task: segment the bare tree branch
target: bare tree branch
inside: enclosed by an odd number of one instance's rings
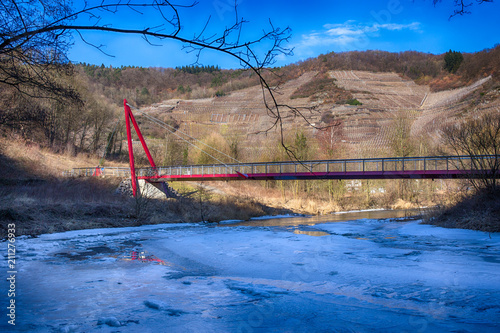
[[[471,12],[466,8],[472,7],[475,3],[481,5],[479,4],[487,3],[491,3],[495,0],[473,0],[475,1],[469,0],[453,0],[454,6],[455,9],[449,18],[450,20],[454,17],[458,15],[463,16],[461,15],[471,14]],[[433,0],[434,5],[436,5],[439,3],[443,2],[443,0]]]
[[[308,108],[304,107],[293,107],[279,103],[276,97],[277,89],[270,86],[264,75],[275,62],[277,55],[289,55],[293,51],[285,46],[291,36],[291,28],[279,29],[269,19],[269,27],[254,39],[242,40],[242,31],[249,22],[239,17],[236,0],[234,6],[234,22],[228,27],[217,32],[210,31],[211,20],[209,16],[199,32],[193,36],[182,35],[183,21],[180,9],[188,9],[196,6],[197,2],[178,4],[163,0],[139,0],[135,1],[103,0],[99,5],[91,6],[86,1],[80,9],[72,9],[70,0],[59,2],[48,0],[29,1],[7,0],[0,8],[0,15],[6,23],[0,30],[0,82],[14,86],[22,92],[26,85],[57,97],[78,99],[78,95],[69,87],[59,86],[51,80],[49,71],[64,70],[69,61],[67,57],[67,51],[71,45],[71,36],[74,32],[87,44],[91,45],[105,54],[103,46],[94,44],[83,37],[82,33],[86,31],[101,31],[110,33],[129,34],[141,36],[151,45],[160,45],[162,41],[173,40],[182,44],[185,51],[195,53],[197,63],[204,50],[214,50],[237,59],[242,67],[255,73],[258,77],[262,88],[263,100],[269,115],[273,120],[268,130],[276,128],[280,131],[282,144],[289,153],[290,151],[284,144],[282,111],[287,111],[296,116],[300,116],[311,125],[303,114]],[[105,15],[118,15],[124,11],[130,11],[138,16],[154,11],[165,24],[141,28],[116,27],[106,21]],[[88,17],[89,25],[75,24],[77,18]],[[262,45],[267,45],[267,51],[259,55],[255,50]],[[172,32],[165,31],[165,25],[172,27]],[[159,22],[152,19],[147,22]]]

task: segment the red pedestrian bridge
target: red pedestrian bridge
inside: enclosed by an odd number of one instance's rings
[[[124,104],[130,163],[130,168],[106,168],[102,167],[84,168],[78,168],[65,172],[65,176],[106,176],[131,177],[134,196],[137,190],[137,179],[142,179],[151,183],[158,183],[170,181],[218,181],[241,180],[288,180],[343,179],[445,179],[468,178],[499,178],[500,155],[401,157],[357,159],[294,161],[251,163],[245,163],[175,166],[156,166],[128,104],[125,99]],[[145,168],[135,168],[130,122],[132,122],[150,163],[151,167]]]
[[[489,170],[478,169],[475,165],[500,164],[500,155],[484,155],[480,156],[445,156],[401,157],[357,159],[327,160],[294,161],[251,163],[199,165],[175,166],[165,166],[142,168],[135,169],[136,178],[146,180],[150,182],[178,181],[218,181],[241,180],[289,180],[340,179],[443,179],[496,177],[500,176]],[[65,176],[104,176],[127,177],[131,175],[131,168],[99,167],[93,168],[76,168],[64,173]]]

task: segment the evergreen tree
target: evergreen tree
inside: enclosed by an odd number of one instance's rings
[[[444,69],[451,73],[455,73],[458,69],[463,60],[463,56],[460,52],[456,51],[449,50],[445,55],[444,60],[445,62]]]
[[[309,149],[306,136],[305,135],[301,130],[300,134],[299,132],[296,133],[294,145],[296,150],[296,156],[298,160],[306,160],[308,157],[308,149]]]

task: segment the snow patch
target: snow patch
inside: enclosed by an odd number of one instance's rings
[[[145,306],[150,309],[157,310],[164,312],[169,316],[174,316],[176,317],[189,313],[182,310],[172,308],[164,302],[152,300],[148,300],[144,302]]]
[[[104,317],[98,319],[97,325],[106,325],[112,327],[121,327],[122,325],[123,324],[114,317]]]

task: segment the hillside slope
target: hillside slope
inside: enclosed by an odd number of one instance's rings
[[[311,158],[325,158],[321,138],[323,132],[309,125],[308,122],[317,127],[323,127],[331,123],[337,124],[329,143],[343,153],[335,157],[355,158],[362,157],[375,157],[386,154],[391,155],[390,147],[393,133],[399,119],[404,119],[410,131],[410,138],[419,142],[423,140],[429,145],[435,147],[440,143],[439,131],[443,126],[464,117],[471,117],[487,112],[500,112],[499,87],[491,77],[486,77],[466,87],[433,93],[428,85],[420,85],[395,73],[377,73],[362,71],[328,71],[328,76],[333,79],[337,87],[351,94],[361,105],[338,104],[338,100],[321,99],[321,95],[314,98],[294,98],[293,94],[300,88],[316,79],[320,73],[312,71],[302,74],[299,78],[287,81],[276,95],[280,104],[285,104],[295,107],[310,107],[314,109],[303,112],[303,118],[284,109],[282,116],[284,121],[285,136],[292,137],[296,133],[301,132],[305,133],[313,150]],[[179,125],[177,134],[185,133],[198,139],[206,138],[212,133],[218,133],[227,138],[237,136],[240,144],[240,156],[246,161],[262,158],[268,150],[275,148],[279,132],[275,129],[268,131],[273,122],[273,118],[269,116],[264,104],[261,87],[251,87],[233,92],[225,96],[194,100],[168,100],[141,110],[163,120],[172,119]],[[143,126],[148,127],[153,126],[145,122]]]

